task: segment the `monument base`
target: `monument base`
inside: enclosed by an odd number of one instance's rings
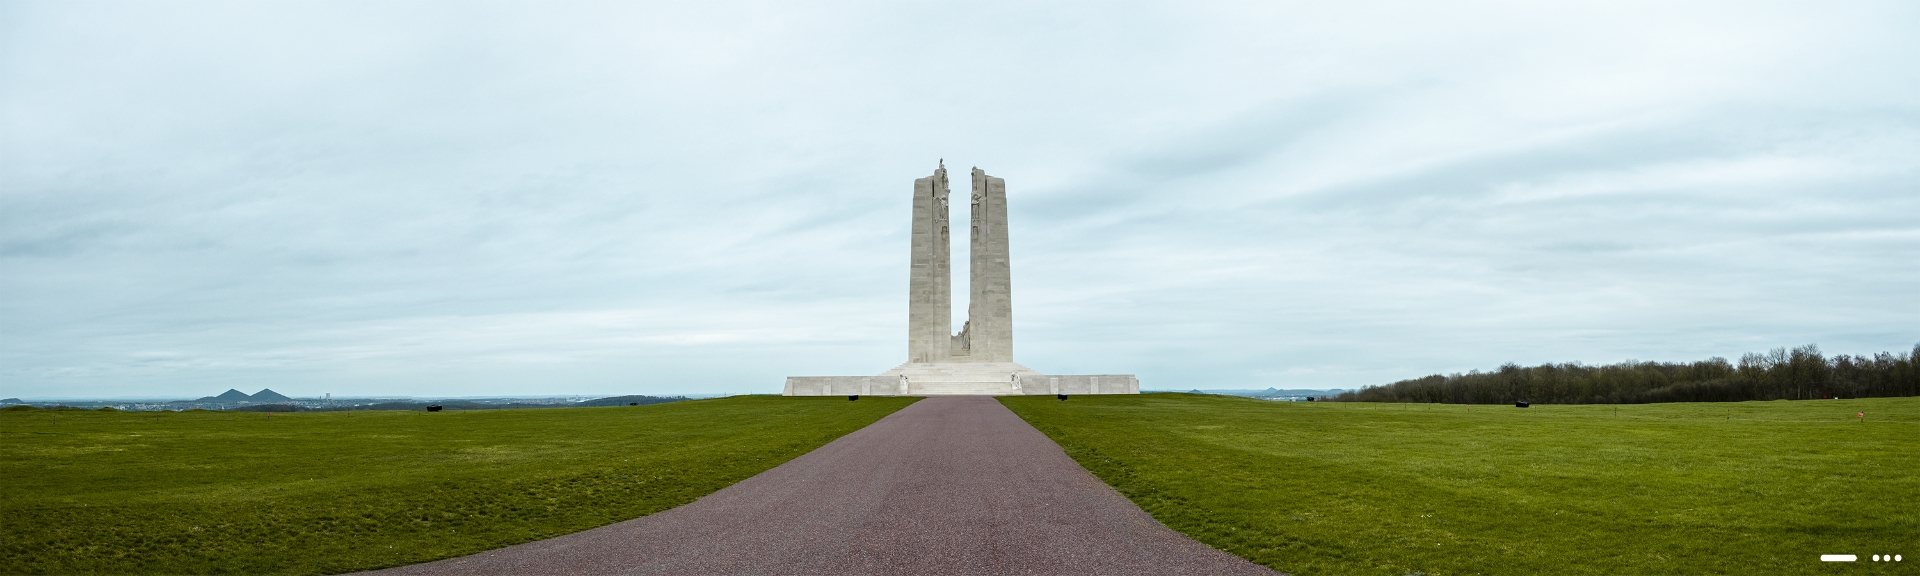
[[[909,362],[876,376],[787,377],[783,392],[784,396],[829,396],[861,395],[884,396],[1109,394],[1139,394],[1139,384],[1134,375],[1045,375],[1016,363],[971,363],[957,362],[919,363]]]

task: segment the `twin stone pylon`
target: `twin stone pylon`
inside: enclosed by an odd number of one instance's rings
[[[952,332],[950,191],[943,160],[933,175],[914,180],[909,292],[908,362],[876,376],[788,377],[783,395],[997,395],[1020,394],[1138,394],[1140,385],[1134,375],[1045,375],[1013,362],[1010,251],[1005,181],[976,168],[971,171],[971,217],[966,231],[970,239],[968,319],[957,334]]]
[[[1010,276],[1010,248],[1008,240],[1005,182],[976,168],[972,170],[969,269],[970,287],[968,320],[957,335],[951,332],[951,272],[949,208],[950,194],[943,162],[931,177],[916,179],[913,215],[909,307],[909,363],[961,362],[966,363],[1012,363],[1012,322]]]

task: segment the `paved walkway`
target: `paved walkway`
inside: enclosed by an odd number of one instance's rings
[[[376,574],[913,574],[1268,574],[1268,569],[1218,551],[1169,530],[1073,462],[1050,440],[990,397],[937,397],[925,399],[810,453],[685,506],[593,530],[464,557],[382,571]]]

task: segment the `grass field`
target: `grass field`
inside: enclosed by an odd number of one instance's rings
[[[238,413],[193,412],[0,411],[0,573],[332,573],[427,561],[573,532],[676,507],[793,458],[910,404],[913,399],[735,397],[635,407],[437,412]]]
[[[1137,396],[1011,397],[1001,401],[1062,445],[1069,455],[1166,524],[1209,545],[1292,574],[1920,574],[1920,398],[1687,404],[1490,406],[1357,403],[1286,403],[1205,395],[1149,394]],[[1860,554],[1853,564],[1818,563],[1819,554]],[[1870,554],[1903,554],[1900,564],[1870,562]]]

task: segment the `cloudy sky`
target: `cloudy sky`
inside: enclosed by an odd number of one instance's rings
[[[1920,5],[1911,2],[1679,3],[929,3],[7,2],[0,12],[0,396],[39,398],[195,396],[268,387],[290,395],[488,395],[777,392],[785,375],[875,374],[904,361],[910,183],[944,158],[951,169],[978,166],[1009,182],[1017,360],[1044,373],[1137,373],[1146,389],[1354,387],[1509,363],[1693,360],[1816,342],[1828,354],[1911,350],[1920,332]]]

